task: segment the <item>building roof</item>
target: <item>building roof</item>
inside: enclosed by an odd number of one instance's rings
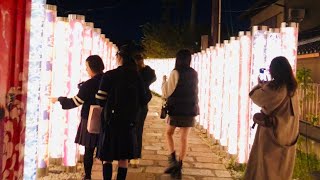
[[[319,53],[320,51],[320,37],[315,38],[317,39],[313,39],[313,41],[306,42],[305,44],[299,44],[298,47],[298,55],[308,54]]]
[[[320,26],[306,31],[304,31],[299,33],[298,53],[298,55],[309,54],[315,53],[319,53],[320,51]]]

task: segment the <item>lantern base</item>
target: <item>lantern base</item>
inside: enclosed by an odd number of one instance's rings
[[[40,178],[48,175],[49,171],[49,169],[47,168],[37,168],[37,178]]]
[[[57,165],[62,165],[62,158],[50,158],[49,160],[50,164]]]
[[[73,173],[77,172],[77,167],[75,166],[65,166],[64,168],[66,173]]]

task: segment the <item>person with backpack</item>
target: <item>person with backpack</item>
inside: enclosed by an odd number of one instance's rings
[[[147,100],[145,104],[144,103],[139,112],[140,112],[138,116],[138,123],[136,127],[137,129],[137,134],[138,148],[136,156],[135,154],[135,159],[130,160],[130,165],[136,169],[139,165],[139,158],[141,158],[142,144],[142,139],[144,124],[148,111],[148,102],[151,100],[152,96],[149,86],[154,82],[156,81],[156,75],[154,70],[148,66],[144,64],[144,59],[142,54],[144,49],[140,46],[136,45],[137,51],[135,55],[134,54],[134,59],[137,65],[138,69],[139,72],[142,78],[144,83]]]
[[[103,116],[101,126],[101,131],[97,151],[97,158],[101,160],[103,164],[103,176],[104,180],[111,180],[112,176],[112,160],[118,160],[118,167],[117,180],[122,180],[126,179],[128,164],[128,160],[133,159],[137,149],[137,138],[136,133],[137,117],[139,113],[140,107],[144,104],[146,100],[143,82],[137,69],[136,64],[132,56],[133,48],[127,45],[125,45],[120,48],[116,55],[116,61],[119,66],[115,69],[106,72],[102,78],[99,89],[96,95],[97,100],[99,105],[103,107]]]
[[[196,116],[199,115],[198,94],[198,74],[194,69],[190,67],[191,59],[191,52],[187,49],[182,49],[177,52],[175,66],[169,77],[168,82],[165,75],[163,78],[162,89],[163,97],[167,99],[168,119],[168,123],[167,127],[166,132],[167,141],[170,154],[169,157],[169,167],[165,171],[165,173],[170,174],[172,178],[181,179],[182,175],[181,171],[184,158],[185,158],[187,149],[188,141],[188,135],[191,129],[195,124]],[[181,146],[179,155],[179,159],[176,158],[176,154],[174,145],[173,136],[174,132],[177,127],[179,128],[180,136],[180,144]]]
[[[52,103],[59,101],[63,109],[71,109],[82,105],[81,114],[81,119],[75,139],[75,143],[85,146],[84,161],[84,165],[85,175],[84,180],[91,180],[91,173],[93,162],[94,151],[98,141],[98,134],[89,133],[87,129],[89,110],[91,105],[96,105],[95,95],[98,90],[100,83],[101,78],[103,74],[104,66],[102,59],[97,55],[90,55],[86,60],[86,69],[91,79],[79,84],[79,91],[77,95],[71,98],[63,97],[52,97],[51,100]]]

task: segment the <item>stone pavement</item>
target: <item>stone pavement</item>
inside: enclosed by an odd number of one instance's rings
[[[163,174],[164,169],[168,166],[167,157],[168,153],[166,145],[165,134],[165,129],[166,125],[165,120],[159,118],[159,115],[161,103],[161,99],[157,97],[153,97],[152,101],[149,104],[149,112],[146,119],[144,128],[142,158],[140,161],[140,166],[137,168],[133,168],[129,167],[128,171],[127,180],[171,180],[170,175]],[[226,169],[227,161],[221,157],[225,156],[224,152],[219,145],[213,145],[203,138],[205,135],[197,128],[193,128],[189,136],[189,145],[186,159],[184,160],[182,174],[183,172],[182,180],[231,180],[232,178],[229,171]],[[102,166],[100,160],[95,160],[92,175],[93,180],[102,180]],[[117,162],[114,162],[114,168],[113,178],[116,179],[116,172]],[[175,142],[178,142],[179,133],[176,129],[175,138]],[[179,143],[175,145],[179,147]],[[178,148],[176,152],[180,152]]]

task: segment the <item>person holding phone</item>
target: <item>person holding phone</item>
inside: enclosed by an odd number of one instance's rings
[[[261,108],[261,112],[267,115],[272,115],[274,118],[271,126],[266,126],[258,125],[248,162],[244,177],[245,180],[285,180],[292,179],[296,150],[296,144],[299,133],[299,102],[297,90],[297,82],[295,78],[290,64],[286,58],[280,55],[272,60],[269,70],[271,77],[270,81],[264,83],[258,78],[258,84],[253,88],[249,94],[252,101]]]

